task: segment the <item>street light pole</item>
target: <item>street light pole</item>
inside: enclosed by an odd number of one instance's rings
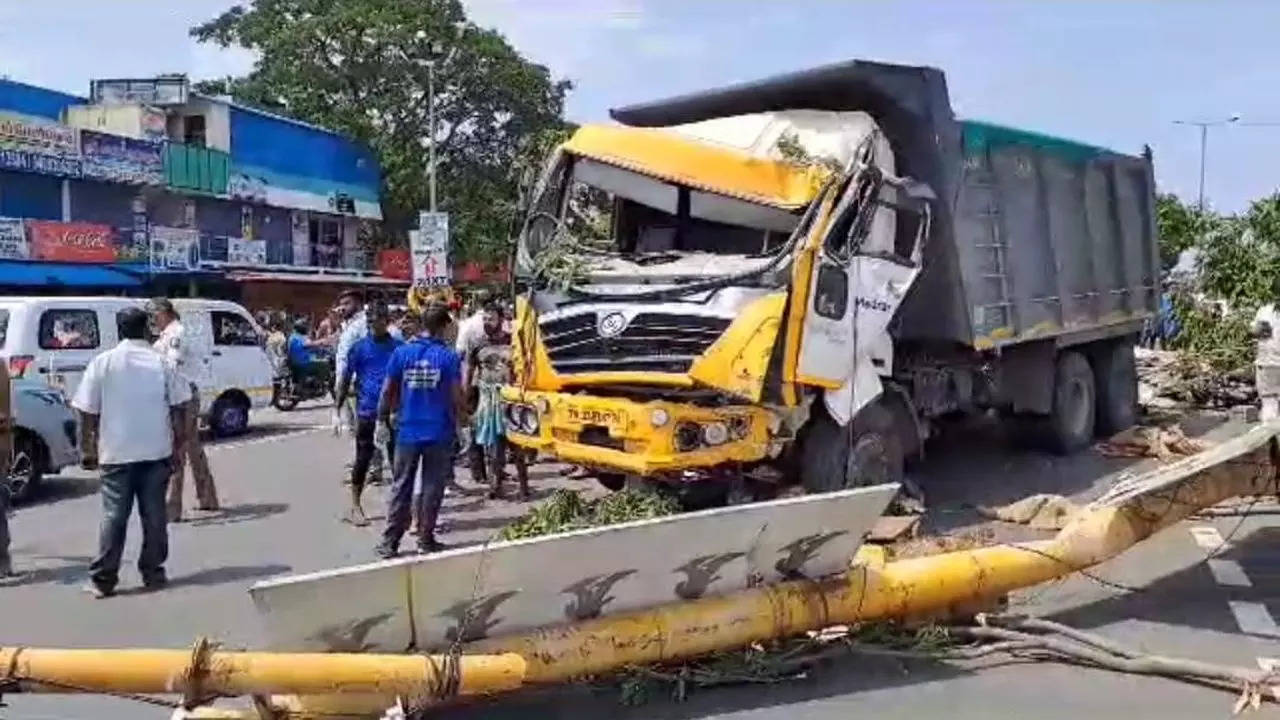
[[[1200,159],[1198,197],[1197,208],[1202,214],[1205,210],[1205,188],[1208,128],[1212,126],[1223,126],[1236,123],[1240,120],[1240,115],[1236,113],[1224,119],[1212,120],[1175,120],[1174,124],[1195,126],[1200,129]]]
[[[429,182],[429,210],[434,213],[437,209],[436,152],[436,131],[434,102],[435,88],[435,60],[433,59],[427,64],[428,76],[428,100],[429,168],[428,176]]]

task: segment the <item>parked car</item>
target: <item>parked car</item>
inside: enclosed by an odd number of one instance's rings
[[[41,379],[71,398],[89,362],[95,356],[119,343],[115,317],[125,307],[142,307],[146,301],[136,298],[106,297],[54,297],[28,296],[0,298],[0,350],[14,379]],[[187,332],[187,340],[195,345],[201,362],[196,371],[202,418],[216,435],[226,436],[241,433],[248,427],[250,410],[268,406],[272,389],[272,369],[263,345],[263,333],[243,307],[230,301],[199,299],[172,299]]]
[[[16,378],[11,383],[14,432],[14,451],[8,477],[13,500],[17,503],[29,498],[44,476],[57,473],[67,466],[79,463],[77,422],[65,396],[60,390],[34,378]]]

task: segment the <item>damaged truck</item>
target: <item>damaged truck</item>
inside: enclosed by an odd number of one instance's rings
[[[1151,151],[1136,157],[1050,136],[955,118],[940,69],[856,61],[613,111],[617,125],[582,126],[552,154],[531,196],[517,248],[517,305],[513,343],[515,382],[502,390],[510,442],[589,469],[614,490],[633,477],[684,487],[763,488],[796,482],[812,493],[898,480],[947,415],[994,410],[1010,420],[1020,437],[1065,454],[1136,422],[1135,338],[1158,304],[1158,267]]]

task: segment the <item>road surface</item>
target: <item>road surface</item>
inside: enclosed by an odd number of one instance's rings
[[[0,587],[0,645],[88,647],[188,647],[197,636],[208,636],[229,647],[262,648],[258,623],[245,588],[261,578],[370,561],[378,527],[356,528],[339,521],[347,494],[340,482],[350,452],[348,442],[335,440],[325,426],[327,409],[313,408],[287,413],[263,412],[249,436],[209,446],[225,510],[171,528],[170,588],[158,593],[139,594],[135,568],[123,568],[119,597],[96,601],[80,590],[95,542],[100,507],[94,478],[82,472],[50,480],[37,500],[11,518],[16,566],[27,573],[18,583]],[[582,685],[538,692],[438,713],[448,718],[582,718],[604,713],[615,718],[774,718],[784,713],[789,720],[844,720],[851,717],[1053,718],[1161,716],[1167,718],[1227,717],[1234,697],[1168,681],[1051,665],[972,668],[913,661],[848,659],[818,669],[805,679],[767,686],[722,688],[695,693],[681,704],[660,696],[639,707],[621,707],[617,688]],[[1097,571],[1107,585],[1080,576],[1020,594],[1011,601],[1018,611],[1047,615],[1152,651],[1249,666],[1280,654],[1280,635],[1273,618],[1280,617],[1280,514],[1187,522],[1155,538]],[[1114,480],[1114,473],[1137,470],[1133,460],[1108,460],[1091,451],[1070,459],[1003,451],[994,428],[978,422],[941,440],[914,474],[930,496],[930,528],[1008,538],[1027,537],[1029,530],[978,522],[971,505],[1009,501],[1033,492],[1065,492],[1082,499],[1098,494]],[[163,709],[105,697],[13,696],[0,717],[39,720],[69,718],[165,718]],[[448,542],[479,542],[529,507],[467,495],[447,499]],[[533,483],[540,498],[559,485],[596,490],[590,481],[562,479],[554,466],[537,466]],[[135,521],[125,562],[135,559],[138,537]],[[381,515],[380,493],[373,489],[367,507]]]

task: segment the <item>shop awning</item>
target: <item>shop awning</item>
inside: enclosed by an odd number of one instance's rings
[[[0,286],[39,287],[44,286],[87,287],[136,287],[143,284],[143,279],[138,275],[104,265],[38,262],[34,261],[0,261]]]

